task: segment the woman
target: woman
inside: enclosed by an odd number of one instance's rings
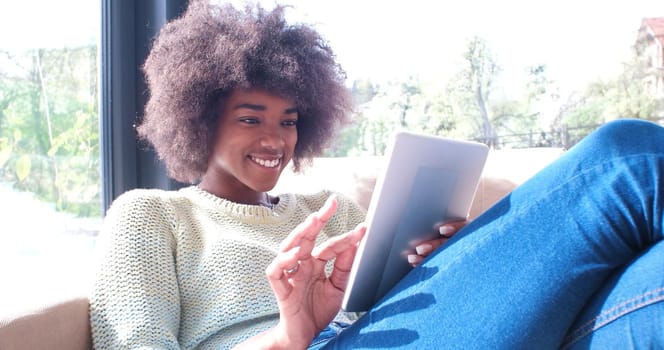
[[[283,341],[310,339],[337,314],[344,285],[356,244],[362,236],[364,212],[349,199],[324,192],[307,196],[288,194],[272,197],[266,192],[274,187],[283,169],[292,161],[297,170],[306,160],[321,153],[337,126],[345,122],[352,105],[344,82],[345,78],[328,45],[310,27],[286,25],[282,7],[269,13],[257,7],[241,12],[229,6],[215,7],[203,1],[194,1],[184,16],[167,25],[155,42],[144,67],[150,91],[145,117],[137,132],[155,148],[173,178],[196,185],[178,191],[134,190],[119,197],[109,210],[100,240],[100,267],[91,301],[91,319],[95,348],[163,347],[167,348],[228,347],[269,329],[279,329],[265,334],[289,335]],[[306,281],[322,296],[316,300],[316,320],[301,320],[312,326],[293,329],[291,318],[279,318],[279,307],[270,287],[289,287],[278,282],[287,275],[295,282]],[[300,236],[287,236],[291,232],[316,234],[324,222],[326,226],[315,242],[323,244],[318,253],[324,261],[336,257],[335,265],[328,266],[329,280],[320,263],[313,267],[290,246],[300,245]],[[265,277],[266,268],[273,261],[270,282]],[[339,314],[337,321],[349,321],[347,315]],[[275,260],[280,248],[286,252]],[[255,339],[273,341],[265,335]]]
[[[133,190],[117,198],[108,214],[102,236],[99,272],[91,299],[91,323],[95,348],[281,348],[286,349],[384,347],[425,348],[556,348],[562,346],[584,346],[596,341],[617,342],[602,332],[642,314],[661,315],[662,282],[650,277],[661,275],[662,202],[663,128],[645,122],[623,121],[606,125],[449,240],[447,236],[422,245],[410,260],[418,266],[372,310],[348,327],[349,318],[338,311],[357,243],[362,238],[364,213],[348,199],[326,192],[313,195],[268,195],[289,161],[298,169],[308,159],[319,154],[352,108],[342,73],[324,40],[309,26],[287,24],[281,7],[271,11],[249,6],[243,13],[229,6],[215,7],[203,1],[193,1],[184,15],[163,27],[144,66],[151,96],[138,134],[153,145],[173,178],[196,185],[177,191]],[[660,342],[663,333],[639,327],[628,332],[603,332],[630,340]],[[651,276],[634,275],[630,267],[645,265]],[[440,231],[453,234],[465,223],[446,224]]]

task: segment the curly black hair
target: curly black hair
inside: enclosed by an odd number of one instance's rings
[[[277,6],[272,10],[267,10],[257,4],[249,4],[242,10],[229,5],[213,5],[207,0],[192,0],[184,14],[166,24],[155,40],[143,67],[150,94],[143,119],[137,130],[139,137],[149,142],[166,165],[169,176],[181,182],[196,183],[207,170],[208,161],[217,131],[219,113],[226,97],[235,89],[259,88],[295,101],[298,111],[298,138],[293,157],[294,168],[299,171],[302,160],[308,160],[321,154],[333,137],[339,125],[345,123],[352,109],[352,100],[345,84],[346,75],[335,59],[332,49],[315,29],[305,24],[288,24],[285,18],[285,6]]]

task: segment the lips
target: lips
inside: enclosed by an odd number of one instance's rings
[[[270,168],[274,168],[278,167],[281,163],[282,157],[280,156],[279,158],[273,159],[268,159],[255,156],[251,155],[253,156],[249,156],[250,159],[257,164],[263,167]]]

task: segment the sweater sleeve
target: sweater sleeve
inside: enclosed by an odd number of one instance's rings
[[[180,319],[180,305],[175,263],[175,238],[176,228],[174,214],[167,201],[151,192],[143,190],[137,190],[126,193],[118,198],[108,212],[98,246],[99,263],[90,301],[91,330],[95,349],[179,349],[177,338]]]

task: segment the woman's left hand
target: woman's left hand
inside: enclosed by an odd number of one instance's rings
[[[337,203],[336,198],[330,197],[320,210],[312,214],[302,223],[295,228],[281,244],[279,254],[267,268],[266,273],[277,300],[280,312],[280,320],[275,330],[280,344],[293,348],[307,347],[317,334],[330,323],[339,311],[357,247],[366,230],[365,225],[360,225],[350,232],[330,239],[315,248],[316,237],[336,210]],[[333,271],[328,278],[325,272],[326,262],[335,258]]]
[[[469,222],[466,220],[459,220],[461,221],[447,222],[438,224],[433,227],[440,234],[440,238],[422,242],[415,247],[415,251],[407,256],[408,262],[413,266],[419,265],[425,258],[442,245]]]

